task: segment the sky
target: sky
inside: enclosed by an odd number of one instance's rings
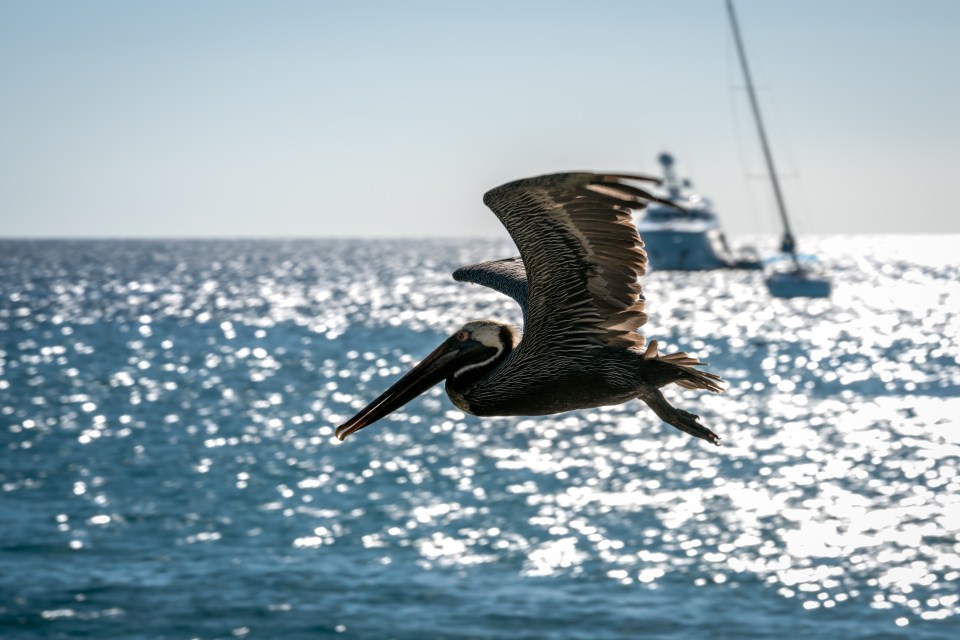
[[[775,233],[779,227],[722,0],[403,2],[87,1],[0,2],[0,237],[393,237],[506,235],[481,200],[484,191],[511,179],[569,169],[659,173],[656,156],[665,149],[677,156],[677,170],[713,201],[728,234]],[[738,0],[736,7],[790,214],[798,233],[960,233],[960,211],[951,192],[960,164],[959,2],[955,0]]]

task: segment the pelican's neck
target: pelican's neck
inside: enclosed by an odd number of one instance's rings
[[[453,397],[454,393],[461,396],[498,366],[512,351],[515,344],[514,333],[509,325],[500,325],[496,349],[489,357],[481,361],[469,364],[458,370],[448,378],[446,385],[447,393]]]

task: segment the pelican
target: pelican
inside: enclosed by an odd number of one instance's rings
[[[646,323],[645,300],[638,279],[646,272],[647,257],[630,212],[654,201],[670,204],[632,183],[661,181],[639,175],[579,172],[550,174],[510,182],[486,192],[484,202],[506,227],[521,256],[465,266],[454,272],[454,279],[486,286],[516,299],[524,313],[522,339],[511,325],[491,320],[469,321],[380,396],[335,431],[341,440],[388,415],[445,378],[448,397],[462,411],[479,416],[536,416],[643,400],[663,422],[719,446],[719,436],[699,422],[699,417],[671,405],[659,390],[672,382],[686,388],[722,392],[720,377],[694,367],[704,364],[686,353],[660,354],[655,339],[648,343],[636,330]]]

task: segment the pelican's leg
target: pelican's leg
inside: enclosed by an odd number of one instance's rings
[[[656,387],[645,385],[638,394],[638,398],[646,403],[660,419],[680,430],[719,446],[719,436],[699,422],[698,416],[674,407],[670,404]]]

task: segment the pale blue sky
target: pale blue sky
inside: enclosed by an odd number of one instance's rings
[[[423,236],[500,235],[498,223],[480,202],[484,190],[513,178],[573,168],[656,172],[656,153],[668,148],[678,157],[679,169],[715,202],[729,233],[773,232],[776,219],[747,107],[722,0],[584,2],[19,2],[1,0],[0,13],[0,237]],[[960,232],[954,187],[960,166],[960,2],[953,0],[738,0],[737,8],[790,208],[801,233]]]

